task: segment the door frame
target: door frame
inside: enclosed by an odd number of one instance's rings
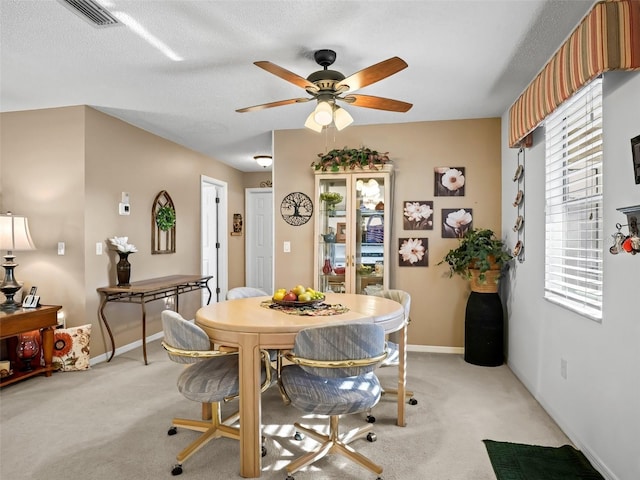
[[[205,175],[201,175],[201,238],[200,242],[201,254],[200,264],[201,274],[205,275],[203,262],[206,234],[205,229],[208,212],[204,201],[205,197],[205,191],[210,188],[215,188],[218,190],[220,199],[217,210],[217,237],[216,241],[220,243],[217,260],[217,278],[213,279],[213,285],[209,285],[212,293],[212,303],[225,298],[228,287],[228,239],[229,235],[228,222],[228,183]],[[203,304],[207,304],[204,295],[208,295],[208,292],[203,291]]]

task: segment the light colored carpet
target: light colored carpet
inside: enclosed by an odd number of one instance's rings
[[[199,418],[201,406],[184,399],[174,386],[181,367],[170,361],[156,340],[148,345],[149,365],[143,365],[141,349],[133,350],[83,372],[57,372],[51,377],[37,377],[3,388],[0,392],[0,479],[5,480],[27,480],[43,478],[50,480],[86,479],[91,480],[153,480],[173,478],[170,472],[176,454],[198,434],[184,430],[173,436],[166,435],[173,416]],[[375,409],[377,442],[358,440],[351,445],[384,467],[383,479],[496,480],[482,440],[487,439],[542,445],[557,446],[571,443],[506,366],[490,368],[466,364],[460,355],[434,354],[409,352],[408,387],[414,390],[418,402],[416,406],[407,405],[407,428],[395,427],[395,397],[384,397]],[[276,387],[263,395],[263,421],[268,453],[263,459],[263,479],[286,479],[285,465],[292,459],[317,445],[313,440],[294,441],[292,423],[303,415],[292,407],[284,407]],[[183,480],[239,479],[239,448],[236,441],[219,438],[208,444],[184,464]],[[331,455],[295,475],[296,480],[376,479],[375,475],[338,456]],[[354,415],[340,420],[344,431],[364,423],[364,415]],[[392,385],[396,369],[382,368],[379,375],[384,384]],[[325,418],[304,418],[302,424],[327,425]],[[238,403],[232,402],[224,408],[235,408]]]

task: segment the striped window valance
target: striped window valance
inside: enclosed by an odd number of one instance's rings
[[[509,142],[510,147],[518,147],[523,139],[563,102],[591,80],[604,72],[612,70],[640,70],[640,0],[612,0],[597,3],[565,42],[517,100],[510,109]]]

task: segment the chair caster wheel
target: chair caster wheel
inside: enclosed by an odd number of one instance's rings
[[[295,480],[293,476],[289,475],[286,477],[286,480]]]
[[[171,427],[170,427],[167,433],[169,436],[177,434],[177,427],[173,426]]]
[[[414,398],[410,398],[408,403],[411,405],[417,405],[418,401]]]
[[[377,439],[377,437],[375,433],[371,432],[367,434],[367,437],[366,437],[369,442],[375,442]]]
[[[171,472],[174,477],[183,473],[182,465],[178,464],[174,466]]]
[[[294,436],[294,439],[297,441],[301,441],[303,438],[302,434],[300,432],[296,432]],[[293,478],[292,476],[291,478]]]
[[[374,423],[376,422],[376,418],[375,417],[371,415],[367,415],[366,419],[367,423]]]
[[[261,456],[264,457],[267,455],[267,450],[265,446],[262,446],[261,449]]]

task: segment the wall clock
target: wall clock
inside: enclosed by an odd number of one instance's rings
[[[280,207],[280,212],[283,219],[289,224],[295,226],[299,226],[303,225],[309,221],[313,213],[313,204],[309,196],[301,192],[294,192],[285,196]]]

